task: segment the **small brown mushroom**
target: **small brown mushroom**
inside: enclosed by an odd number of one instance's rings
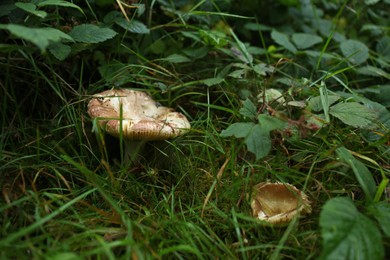
[[[184,134],[190,130],[190,123],[184,115],[178,112],[173,111],[173,109],[162,106],[151,98],[147,93],[139,91],[126,89],[114,89],[101,92],[93,96],[88,105],[88,113],[92,118],[96,120],[98,125],[108,133],[114,136],[118,137],[122,135],[125,141],[126,147],[132,150],[139,150],[139,148],[145,141],[170,139]],[[132,155],[129,159],[133,160],[136,156]],[[126,151],[126,153],[134,153],[134,151]]]
[[[276,182],[278,183],[261,182],[254,187],[253,193],[251,201],[252,215],[257,218],[270,224],[277,225],[281,225],[288,224],[293,218],[299,214],[309,214],[311,210],[310,202],[305,194],[294,186],[290,184]]]

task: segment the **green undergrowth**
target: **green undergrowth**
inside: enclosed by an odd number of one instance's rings
[[[139,1],[11,1],[0,4],[0,122],[1,126],[0,147],[0,259],[141,259],[145,258],[182,259],[384,259],[389,257],[389,194],[390,60],[388,18],[389,1],[240,1]],[[193,127],[186,135],[172,140],[147,142],[136,162],[121,161],[121,141],[93,128],[93,122],[86,112],[91,95],[111,88],[127,88],[147,91],[160,103],[186,115]],[[289,183],[308,194],[312,209],[311,214],[295,218],[285,226],[270,226],[252,217],[250,204],[253,186],[266,181]]]

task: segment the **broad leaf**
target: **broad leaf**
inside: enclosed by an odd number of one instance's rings
[[[390,204],[386,201],[381,201],[383,202],[376,203],[372,205],[368,208],[369,211],[372,215],[378,222],[382,230],[385,235],[386,236],[390,238]]]
[[[387,60],[390,60],[390,37],[388,36],[384,36],[386,37],[381,38],[378,42],[376,46],[376,51],[379,55],[380,58],[383,58]]]
[[[323,110],[323,104],[321,98],[321,96],[316,96],[312,98],[308,101],[308,109],[315,112],[319,112]],[[337,95],[328,95],[328,98],[327,98],[329,106],[337,102],[341,97]]]
[[[183,55],[179,54],[172,54],[167,57],[163,59],[160,60],[167,61],[173,63],[179,63],[190,62],[191,60],[187,57]]]
[[[376,184],[370,172],[366,166],[352,155],[351,152],[344,147],[341,147],[336,149],[337,156],[351,167],[357,180],[358,181],[360,186],[364,192],[368,201],[373,201],[376,191]]]
[[[60,6],[65,7],[74,8],[78,10],[82,13],[84,14],[83,9],[82,9],[78,6],[74,4],[69,1],[61,0],[45,0],[47,1],[43,1],[37,4],[38,7],[49,6]]]
[[[254,66],[253,65],[253,69],[258,75],[265,76],[269,73],[273,73],[275,70],[275,68],[264,63],[260,63]]]
[[[356,102],[350,102],[346,103],[339,103],[331,107],[329,111],[330,114],[339,119],[344,123],[351,126],[355,127],[364,128],[370,128],[375,127],[374,122],[376,118],[376,114],[371,110],[365,106]]]
[[[277,118],[264,114],[260,114],[258,117],[259,124],[263,127],[262,128],[269,132],[277,129],[281,129],[285,127],[286,125],[286,123]]]
[[[368,59],[369,55],[369,50],[367,46],[363,43],[359,41],[355,40],[348,40],[341,43],[340,46],[341,51],[344,56],[345,57],[352,63],[357,65],[363,63]]]
[[[127,30],[134,33],[141,34],[146,34],[150,33],[150,31],[145,24],[137,20],[134,20],[128,21],[124,18],[122,17],[120,17],[115,19],[115,23],[117,24],[126,30]]]
[[[257,124],[253,126],[253,127],[246,138],[245,139],[245,143],[247,146],[248,151],[253,152],[251,153],[255,154],[256,160],[260,159],[264,157],[269,154],[272,145],[272,141],[270,137],[270,133],[267,128],[259,124]]]
[[[226,129],[221,132],[221,137],[228,137],[233,136],[237,138],[244,138],[244,143],[246,144],[248,151],[252,152],[256,156],[256,160],[260,159],[268,154],[271,148],[272,142],[270,138],[269,131],[264,127],[259,124],[255,124],[250,122],[244,123],[237,123],[233,124]]]
[[[47,15],[48,14],[44,11],[36,10],[36,5],[32,3],[15,2],[15,6],[25,11],[41,18],[45,18]]]
[[[271,34],[271,37],[275,42],[283,47],[288,50],[294,53],[298,52],[297,51],[296,47],[291,43],[288,36],[287,35],[274,30]]]
[[[25,27],[20,25],[12,24],[0,24],[0,29],[7,29],[15,36],[33,43],[38,47],[39,47],[42,52],[45,52],[50,43],[55,43],[63,41],[61,40],[73,41],[73,38],[59,30],[52,28],[33,28]]]
[[[369,65],[356,69],[359,74],[371,76],[376,77],[383,77],[389,79],[390,79],[390,74],[380,68]]]
[[[112,38],[117,34],[116,32],[108,28],[102,28],[92,24],[83,24],[81,25],[75,26],[71,32],[68,34],[75,40],[79,42],[88,43],[96,43],[103,42]]]
[[[311,47],[317,44],[322,42],[322,38],[318,36],[313,34],[301,33],[296,33],[292,35],[292,40],[299,50],[300,49],[306,49]]]
[[[216,77],[218,78],[211,78],[205,79],[200,81],[200,83],[202,83],[209,87],[212,86],[222,83],[225,80],[222,78]]]
[[[51,44],[48,48],[51,54],[57,58],[59,60],[65,60],[71,52],[71,47],[67,45],[60,43],[54,43],[56,44]]]
[[[243,103],[243,107],[239,110],[239,113],[245,117],[246,117],[252,120],[256,118],[257,114],[257,108],[250,99],[246,99]]]
[[[228,137],[233,136],[237,138],[244,138],[248,136],[255,124],[251,122],[242,122],[238,123],[235,123],[231,125],[226,129],[221,132],[221,136],[224,137]]]
[[[384,255],[383,241],[380,233],[375,224],[367,217],[359,212],[355,207],[352,201],[348,198],[335,198],[328,201],[324,206],[321,212],[320,217],[319,224],[321,228],[321,233],[323,240],[323,247],[321,259],[327,259],[331,260],[336,259],[383,259]]]

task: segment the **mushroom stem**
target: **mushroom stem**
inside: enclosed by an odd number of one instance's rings
[[[143,140],[124,140],[124,153],[121,154],[122,160],[123,163],[127,164],[131,164],[138,160],[140,152],[145,144],[147,142]]]

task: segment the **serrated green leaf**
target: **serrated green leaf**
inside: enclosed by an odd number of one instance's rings
[[[38,7],[49,6],[60,6],[65,7],[74,8],[78,10],[83,14],[84,14],[83,10],[78,6],[70,2],[63,0],[45,0],[47,1],[43,1],[37,4]]]
[[[279,119],[266,114],[260,114],[258,117],[258,121],[262,128],[269,132],[277,129],[281,129],[285,127],[286,126],[286,122],[282,121]]]
[[[376,51],[381,59],[382,58],[383,58],[387,60],[390,60],[390,37],[388,36],[386,36],[382,38],[377,42],[376,49]]]
[[[69,34],[74,40],[78,42],[89,43],[97,43],[105,41],[110,39],[114,37],[117,33],[111,29],[107,28],[102,28],[92,24],[84,24],[76,26],[75,26],[71,32]]]
[[[224,137],[228,137],[233,136],[237,138],[243,138],[247,137],[251,130],[254,126],[255,124],[251,122],[242,122],[238,123],[235,123],[231,125],[226,129],[221,132],[221,136]]]
[[[312,111],[317,112],[319,112],[323,110],[323,104],[322,106],[321,96],[316,96],[312,98],[308,101],[308,105],[307,108]],[[330,106],[338,101],[341,97],[337,95],[328,95],[328,102],[329,106]]]
[[[243,78],[244,74],[245,76],[246,70],[244,69],[237,69],[239,70],[235,70],[229,73],[228,76],[232,77],[233,78],[239,79]]]
[[[128,21],[124,18],[122,17],[120,17],[115,19],[115,23],[117,24],[126,30],[127,30],[133,33],[142,34],[146,34],[150,33],[150,31],[145,24],[137,20],[134,20]]]
[[[275,70],[275,68],[264,63],[260,63],[253,66],[253,70],[254,70],[256,74],[263,76],[265,76],[269,73],[273,73]]]
[[[48,14],[44,11],[36,10],[36,5],[32,3],[15,2],[15,6],[23,10],[36,16],[41,18],[45,18],[47,15]]]
[[[239,113],[245,117],[246,117],[252,120],[256,118],[257,114],[257,108],[250,99],[246,99],[243,103],[243,107],[239,110]]]
[[[359,74],[370,76],[379,77],[383,77],[389,79],[390,79],[390,74],[381,69],[380,68],[369,65],[367,66],[361,67],[356,70]]]
[[[370,172],[366,166],[352,155],[351,152],[344,147],[340,147],[336,149],[337,156],[340,157],[338,158],[348,164],[352,169],[356,178],[365,194],[368,201],[373,201],[376,191],[376,185],[374,180]]]
[[[6,29],[11,32],[11,34],[19,38],[29,41],[33,43],[38,47],[39,47],[42,52],[45,52],[47,47],[52,43],[60,42],[64,40],[73,41],[73,38],[59,30],[52,28],[33,28],[25,27],[20,25],[12,24],[0,24],[0,29]]]
[[[369,50],[367,46],[363,43],[359,41],[355,40],[348,40],[341,43],[340,46],[341,51],[344,56],[345,57],[352,63],[356,65],[363,63],[368,59],[369,55]]]
[[[306,49],[311,47],[317,44],[322,42],[322,38],[318,36],[313,34],[301,33],[294,33],[292,36],[292,40],[299,50],[300,49]]]
[[[367,217],[359,212],[349,198],[343,198],[334,198],[326,202],[321,212],[320,217],[319,224],[321,228],[321,233],[323,240],[323,250],[320,258],[326,260],[341,259],[383,259],[384,255],[383,241],[380,233],[375,224]]]
[[[268,155],[271,149],[272,143],[270,136],[270,133],[266,128],[259,124],[255,124],[257,125],[254,125],[244,141],[247,147],[248,151],[252,152],[255,156],[257,161],[258,160]]]
[[[50,53],[59,60],[61,61],[64,60],[68,57],[71,52],[71,47],[67,45],[60,43],[54,43],[56,44],[51,44],[48,48]]]
[[[349,102],[347,103],[339,103],[335,105],[330,108],[329,113],[333,116],[339,119],[344,123],[351,126],[361,128],[370,128],[375,127],[374,122],[376,118],[376,114],[365,106],[356,102]]]
[[[202,83],[209,87],[222,83],[225,80],[222,78],[216,77],[218,78],[211,78],[205,79],[200,81],[200,83]]]
[[[382,230],[385,235],[386,236],[390,238],[390,204],[386,201],[381,201],[381,202],[371,205],[368,209],[369,211],[372,215],[378,222]]]
[[[272,143],[269,132],[267,128],[259,124],[255,124],[251,122],[246,122],[244,123],[235,123],[231,125],[225,130],[222,131],[221,134],[222,137],[228,137],[233,136],[237,138],[244,138],[244,143],[246,144],[248,151],[254,154],[257,160],[266,156],[269,152],[271,148]]]
[[[297,51],[296,47],[290,42],[289,37],[285,34],[279,32],[275,30],[271,32],[271,37],[275,42],[283,47],[288,50],[294,53],[298,52]]]
[[[179,63],[190,62],[191,60],[187,57],[183,55],[179,54],[172,54],[167,57],[163,59],[160,59],[166,61],[167,61],[171,63]]]

